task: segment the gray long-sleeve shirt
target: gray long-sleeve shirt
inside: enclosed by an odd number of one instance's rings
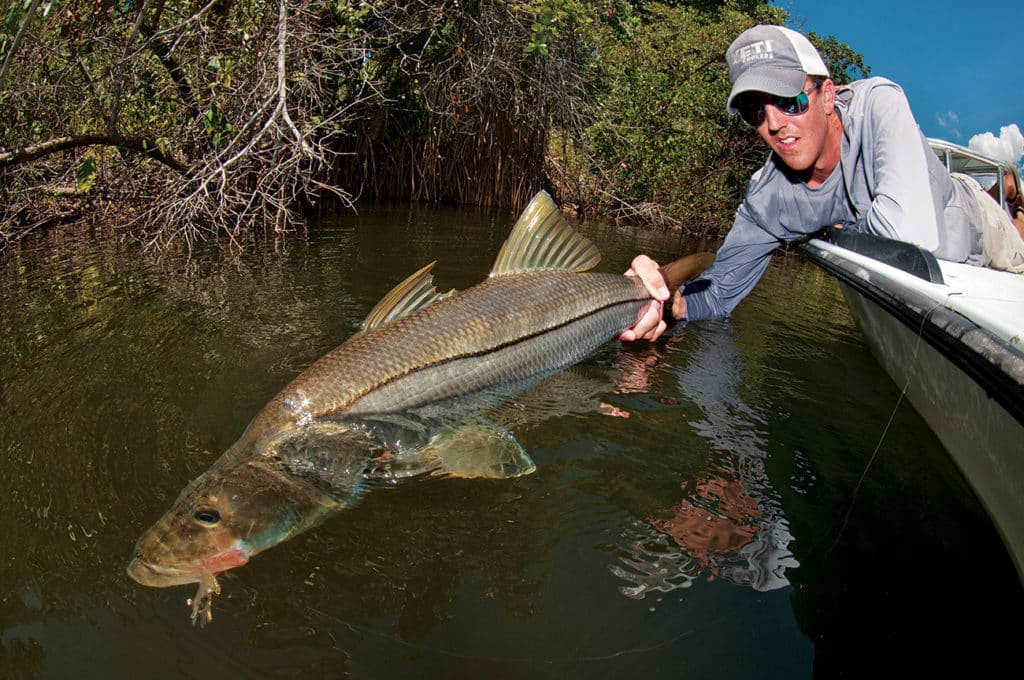
[[[961,182],[954,181],[917,126],[902,88],[882,77],[853,82],[835,105],[843,121],[841,161],[822,185],[814,188],[785,176],[773,154],[751,180],[748,191],[712,267],[684,288],[687,320],[728,315],[755,286],[768,265],[772,251],[780,245],[815,232],[825,226],[841,223],[862,231],[917,244],[945,260],[981,264],[981,232],[975,199]]]

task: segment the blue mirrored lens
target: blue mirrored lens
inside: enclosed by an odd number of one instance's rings
[[[793,97],[785,97],[760,93],[744,93],[737,98],[734,105],[745,122],[754,127],[758,127],[765,119],[765,106],[770,103],[781,112],[787,115],[793,116],[802,114],[807,110],[809,103],[808,93],[802,91]]]

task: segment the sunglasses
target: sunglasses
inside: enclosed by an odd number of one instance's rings
[[[756,128],[764,122],[766,117],[765,106],[769,103],[782,113],[789,116],[801,115],[807,111],[809,104],[809,94],[822,83],[814,82],[808,89],[800,92],[796,96],[786,97],[758,92],[747,92],[740,95],[735,99],[734,106],[742,119],[749,125]]]

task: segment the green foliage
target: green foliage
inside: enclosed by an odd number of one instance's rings
[[[520,9],[532,15],[534,20],[530,28],[529,40],[523,49],[525,53],[537,56],[547,56],[558,39],[560,31],[564,33],[567,28],[579,24],[585,24],[590,22],[589,8],[577,0],[533,0],[520,6]]]
[[[219,149],[224,148],[235,131],[230,122],[216,104],[212,104],[203,117],[206,130],[215,149]]]
[[[23,14],[23,8],[25,3],[21,2],[10,2],[0,22],[0,63],[6,56],[8,51],[20,26]]]
[[[753,171],[763,163],[766,152],[755,133],[724,111],[730,84],[723,53],[739,33],[756,23],[785,24],[788,14],[778,7],[755,0],[709,0],[657,2],[634,0],[603,7],[582,35],[593,55],[591,88],[596,114],[581,135],[568,130],[558,133],[549,164],[572,201],[591,213],[620,215],[626,219],[675,224],[692,230],[722,233],[728,227]],[[862,56],[834,38],[811,35],[839,83],[869,74]]]
[[[593,32],[602,74],[598,97],[599,118],[586,132],[586,151],[602,184],[599,193],[603,198],[582,199],[601,212],[615,211],[631,218],[715,228],[728,223],[751,170],[761,161],[750,131],[738,125],[723,108],[730,85],[722,54],[738,33],[754,23],[782,21],[781,11],[765,5],[754,17],[727,4],[706,11],[683,4],[646,3],[642,12],[623,13],[613,21],[605,21]]]
[[[80,164],[76,173],[76,181],[77,189],[81,192],[88,192],[93,186],[97,177],[97,167],[95,157],[89,156]]]
[[[830,73],[834,82],[839,85],[846,84],[854,80],[864,78],[870,75],[871,69],[865,63],[862,55],[853,51],[850,46],[838,40],[833,36],[823,37],[813,32],[808,32],[808,37],[818,50]]]

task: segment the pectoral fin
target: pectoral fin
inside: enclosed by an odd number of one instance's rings
[[[446,428],[434,436],[421,453],[425,457],[436,459],[439,463],[438,473],[465,478],[480,478],[501,479],[522,476],[532,473],[537,467],[510,432],[492,423],[474,422]]]

